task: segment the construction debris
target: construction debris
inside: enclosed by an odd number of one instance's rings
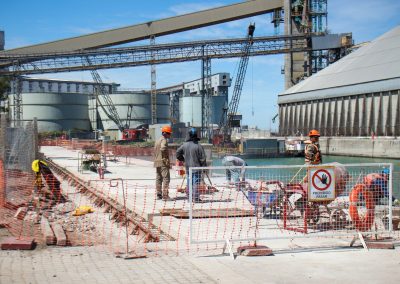
[[[35,243],[33,238],[25,237],[18,238],[14,237],[7,237],[2,240],[1,247],[2,250],[30,250],[34,249]]]
[[[19,208],[18,208],[14,216],[14,218],[16,218],[20,220],[23,220],[27,212],[27,207],[21,207]]]

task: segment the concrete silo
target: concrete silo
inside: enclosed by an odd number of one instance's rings
[[[149,92],[140,91],[136,92],[128,91],[118,91],[115,93],[110,94],[111,99],[118,113],[120,118],[125,125],[128,121],[128,117],[130,117],[130,128],[134,128],[142,124],[151,124],[151,97]],[[93,128],[98,129],[99,128],[110,131],[117,131],[118,127],[106,114],[102,108],[96,101],[95,97],[91,97],[89,103],[89,114]],[[158,123],[170,123],[169,116],[169,95],[165,94],[157,94],[157,119]],[[101,102],[107,109],[107,104]],[[97,116],[96,113],[96,108],[97,110]]]
[[[23,112],[22,119],[23,123],[30,121],[32,121],[35,116],[38,122],[38,131],[41,132],[53,131],[72,130],[72,129],[90,131],[90,123],[88,113],[88,98],[87,94],[73,93],[53,93],[47,92],[39,93],[22,93],[22,106]],[[13,104],[13,94],[9,94],[9,98],[10,114],[13,114],[14,105]]]

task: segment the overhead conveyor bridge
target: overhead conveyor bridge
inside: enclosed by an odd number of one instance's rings
[[[238,57],[242,56],[243,48],[247,41],[246,37],[240,39],[211,40],[203,41],[178,43],[130,47],[122,48],[112,48],[80,51],[34,54],[0,54],[0,63],[3,62],[5,67],[10,68],[0,70],[0,75],[20,75],[62,72],[129,67],[140,66],[152,64],[160,64],[200,60],[204,57],[205,52],[210,59],[217,59]],[[306,41],[307,37],[303,35],[298,35],[294,36],[255,37],[249,55],[253,56],[294,52],[310,51],[311,47],[307,46]],[[92,63],[88,64],[88,60]]]

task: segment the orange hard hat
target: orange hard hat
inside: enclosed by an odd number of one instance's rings
[[[171,126],[167,125],[168,126],[163,126],[162,128],[162,132],[163,132],[171,134],[172,132]]]
[[[308,136],[310,137],[315,136],[319,137],[320,136],[320,132],[317,130],[314,129],[310,131]]]

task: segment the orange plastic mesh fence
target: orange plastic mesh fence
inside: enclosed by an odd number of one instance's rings
[[[0,176],[6,188],[5,207],[1,208],[1,220],[14,236],[32,236],[41,244],[64,246],[94,246],[100,249],[135,257],[186,254],[212,254],[221,253],[226,241],[234,241],[234,247],[258,243],[264,241],[273,248],[289,248],[289,243],[275,243],[276,240],[308,237],[318,244],[332,238],[352,236],[358,232],[399,238],[398,223],[400,216],[400,207],[392,206],[390,186],[384,187],[385,180],[393,183],[394,195],[398,199],[399,173],[390,173],[391,180],[383,176],[383,171],[390,168],[390,164],[352,165],[333,165],[333,171],[319,171],[300,166],[288,167],[246,167],[243,173],[242,168],[226,167],[211,167],[197,176],[190,175],[191,186],[178,167],[172,169],[168,200],[158,199],[155,183],[155,171],[151,162],[143,159],[118,159],[108,156],[108,165],[103,179],[98,179],[98,173],[88,170],[79,173],[77,151],[73,149],[50,147],[43,149],[46,155],[52,159],[48,163],[55,177],[35,176],[32,172],[5,168]],[[335,192],[328,201],[320,200],[327,197],[318,191],[332,185]],[[310,182],[314,183],[312,192],[307,186]],[[393,233],[388,231],[393,226]]]

